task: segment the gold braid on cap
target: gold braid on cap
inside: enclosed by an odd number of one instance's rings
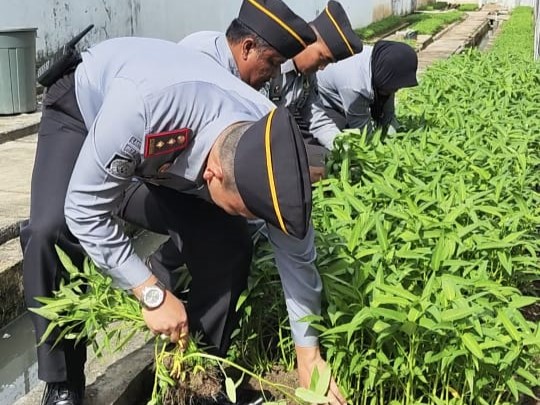
[[[265,143],[266,161],[268,177],[269,184],[272,201],[276,216],[280,225],[282,231],[286,234],[289,234],[284,223],[279,206],[279,202],[278,200],[274,178],[272,161],[271,144],[270,136],[271,132],[271,127],[272,119],[276,110],[276,108],[270,112],[266,123],[265,134]]]
[[[248,0],[252,5],[261,11],[276,22],[283,28],[292,36],[305,48],[308,47],[306,43],[291,27],[284,22],[278,17],[270,11],[265,8],[256,1],[254,0]]]
[[[341,29],[331,14],[329,10],[328,5],[325,9],[325,10],[327,14],[330,19],[346,45],[351,53],[351,55],[354,55],[354,52],[349,42]]]

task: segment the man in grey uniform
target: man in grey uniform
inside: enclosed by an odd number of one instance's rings
[[[287,59],[296,55],[316,40],[316,35],[310,26],[284,3],[280,0],[243,0],[238,16],[230,24],[225,34],[215,31],[200,31],[187,36],[179,44],[196,50],[208,56],[231,73],[254,88],[258,90],[271,78],[279,74],[280,65]],[[183,264],[183,259],[174,242],[169,240],[161,246],[148,258],[148,262],[155,272],[166,274],[171,274]],[[174,284],[174,277],[170,282]]]
[[[286,235],[303,239],[311,230],[308,226],[311,207],[311,196],[306,156],[298,129],[287,110],[277,109],[264,97],[201,54],[167,41],[137,38],[121,38],[106,41],[85,52],[75,72],[69,72],[49,88],[45,98],[32,181],[30,221],[20,230],[24,259],[23,273],[26,302],[29,307],[39,306],[34,297],[50,296],[62,277],[61,265],[53,247],[58,244],[79,266],[86,254],[122,288],[130,290],[142,301],[144,320],[153,332],[169,335],[172,342],[186,341],[189,331],[201,331],[217,353],[223,355],[229,346],[231,333],[237,322],[236,301],[245,286],[251,258],[251,241],[245,218],[258,217],[266,220],[277,252]],[[112,213],[153,231],[170,235],[173,240],[182,241],[185,259],[192,276],[187,308],[161,283],[134,251],[128,238]],[[55,347],[56,332],[38,350],[38,376],[48,384],[41,403],[45,405],[73,405],[82,404],[86,347],[64,339]],[[320,278],[309,269],[283,269],[282,276],[286,299],[297,312],[291,317],[293,333],[298,342],[310,346],[317,338],[305,325],[296,321],[320,305]],[[47,320],[32,315],[38,342],[47,327]],[[300,367],[312,368],[319,359],[298,359]]]
[[[407,44],[393,41],[379,41],[373,46],[366,46],[362,53],[337,63],[322,71],[317,73],[319,91],[323,105],[336,124],[340,129],[351,128],[365,129],[369,136],[375,128],[381,128],[384,134],[390,129],[399,129],[399,124],[395,116],[395,93],[401,88],[417,86],[417,80],[416,75],[418,60],[415,50]]]
[[[318,18],[313,24],[319,28],[321,34],[309,39],[307,25],[301,24],[298,18],[291,15],[292,11],[283,9],[282,2],[268,1],[244,0],[238,17],[229,27],[226,34],[206,31],[191,34],[178,43],[199,51],[207,55],[223,67],[255,88],[259,89],[264,82],[251,80],[252,77],[271,79],[275,74],[264,74],[257,65],[244,66],[244,74],[240,73],[243,59],[238,52],[240,42],[235,33],[239,25],[258,35],[287,58],[303,55],[301,62],[314,66],[309,75],[294,74],[283,78],[290,85],[286,97],[290,97],[288,106],[305,93],[310,98],[303,101],[305,117],[314,112],[313,128],[318,127],[333,137],[340,131],[326,115],[321,107],[311,105],[316,97],[316,85],[305,88],[303,82],[310,83],[315,77],[314,73],[321,64],[345,57],[361,50],[362,45],[360,39],[355,35],[345,14],[339,3],[330,2],[322,17]],[[282,278],[284,274],[311,274],[317,278],[316,284],[320,286],[320,279],[315,264],[316,253],[313,228],[311,224],[308,234],[303,240],[287,237],[280,238],[280,249],[275,251],[276,263]],[[176,269],[183,263],[175,246],[169,240],[150,259],[153,268]],[[308,342],[299,340],[293,328],[293,338],[296,344],[296,351],[299,358],[318,358],[317,363],[322,361],[316,338],[316,332],[309,327],[306,332],[314,338]],[[320,310],[318,304],[310,308],[304,308],[300,313],[292,301],[286,300],[290,318],[294,322],[307,309],[317,314]],[[299,366],[300,383],[308,386],[312,368]],[[343,399],[332,381],[332,403],[340,403]],[[314,147],[308,150],[317,152],[317,165],[321,160],[319,147]],[[270,229],[270,240],[275,239]],[[309,364],[306,360],[298,364]],[[282,78],[276,77],[279,82]]]
[[[293,58],[285,62],[281,67],[281,75],[270,81],[269,90],[269,97],[277,106],[285,106],[291,111],[304,135],[307,147],[310,169],[313,181],[320,179],[324,172],[325,149],[321,145],[330,150],[334,137],[341,131],[328,116],[321,104],[317,88],[316,71],[324,68],[329,64],[349,57],[362,51],[362,42],[352,28],[349,20],[345,11],[339,2],[331,0],[323,12],[310,24],[317,35],[317,41]]]
[[[270,79],[279,74],[279,67],[287,59],[291,58],[317,40],[315,34],[308,24],[280,0],[244,0],[241,6],[238,17],[232,21],[225,33],[213,31],[202,31],[191,34],[181,40],[179,44],[201,51],[212,58],[223,67],[242,80],[258,90]]]

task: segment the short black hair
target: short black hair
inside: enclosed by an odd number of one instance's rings
[[[254,123],[250,122],[239,122],[231,125],[223,131],[218,155],[221,163],[224,175],[224,181],[225,189],[232,191],[238,192],[234,175],[234,162],[236,151],[236,149],[240,139],[251,125]]]
[[[235,18],[230,24],[226,31],[226,37],[228,41],[232,44],[237,44],[247,38],[252,38],[255,43],[256,47],[261,51],[267,50],[275,50],[275,48],[269,44],[269,43],[248,27],[237,18]]]

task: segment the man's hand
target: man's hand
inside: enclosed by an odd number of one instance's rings
[[[297,358],[300,387],[309,388],[312,373],[315,367],[317,367],[321,373],[324,368],[328,367],[327,363],[321,357],[319,348],[318,346],[312,347],[304,347],[296,346],[296,350]],[[345,405],[347,402],[340,392],[334,379],[331,377],[329,389],[327,395],[328,396],[330,405]]]
[[[143,318],[147,326],[153,333],[167,335],[172,343],[178,342],[181,348],[187,347],[188,338],[189,338],[188,317],[183,303],[171,292],[167,290],[165,293],[165,298],[163,303],[158,308],[150,310],[142,308]],[[144,287],[155,284],[157,280],[156,276],[151,276],[147,281],[133,289],[134,295],[139,299]]]
[[[314,183],[319,181],[325,177],[325,167],[323,166],[309,166],[310,176],[311,183]]]

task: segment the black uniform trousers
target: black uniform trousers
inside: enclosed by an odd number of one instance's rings
[[[224,355],[229,347],[231,334],[238,321],[238,315],[235,310],[237,299],[246,286],[252,251],[252,245],[245,219],[228,215],[222,209],[204,200],[166,188],[135,181],[126,192],[117,214],[127,221],[158,233],[168,234],[173,242],[182,240],[183,257],[192,276],[187,307],[190,332],[202,331],[207,344],[214,347],[214,353]],[[85,252],[65,224],[64,205],[67,189],[72,171],[87,133],[75,96],[74,74],[70,72],[50,87],[45,97],[32,178],[30,219],[21,227],[21,243],[23,251],[23,282],[27,307],[40,307],[35,297],[52,295],[64,273],[55,251],[55,243],[68,254],[76,265],[81,266]],[[84,378],[84,364],[86,360],[86,344],[74,346],[72,341],[64,340],[53,346],[59,331],[55,331],[44,344],[38,346],[38,377],[45,382],[78,381]],[[48,320],[31,313],[38,343],[47,327]]]

